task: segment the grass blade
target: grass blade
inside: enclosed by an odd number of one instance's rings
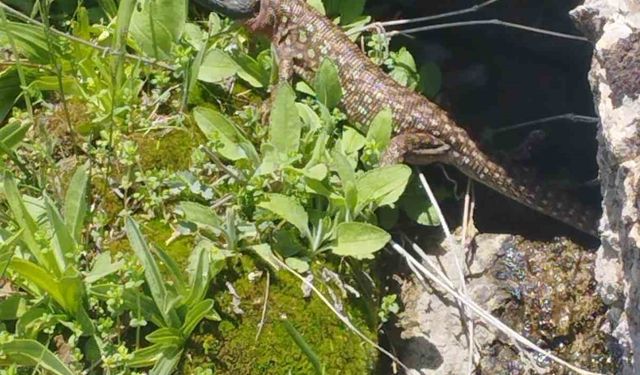
[[[312,364],[315,370],[316,374],[323,375],[324,373],[323,367],[318,356],[317,355],[302,336],[298,331],[289,321],[286,316],[282,318],[283,324],[288,333]]]

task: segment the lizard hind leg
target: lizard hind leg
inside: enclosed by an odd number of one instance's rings
[[[436,137],[428,133],[402,133],[393,138],[381,158],[380,165],[389,165],[404,162],[416,165],[424,165],[444,161],[448,152],[452,147]]]

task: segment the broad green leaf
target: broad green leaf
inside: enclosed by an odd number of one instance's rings
[[[356,183],[358,192],[358,206],[360,209],[366,205],[372,203],[379,207],[396,202],[403,193],[411,175],[411,168],[405,165],[393,165],[375,169],[367,172],[358,178]]]
[[[199,69],[198,75],[198,79],[205,82],[214,83],[220,82],[233,76],[239,72],[240,68],[233,58],[223,51],[218,49],[210,49],[205,55]]]
[[[162,315],[167,326],[176,328],[180,326],[177,312],[171,308],[174,297],[170,296],[165,286],[165,281],[147,243],[140,230],[137,223],[131,218],[127,216],[125,224],[125,229],[131,246],[143,267],[146,281],[152,296]]]
[[[179,40],[184,30],[187,17],[187,0],[155,0],[153,1],[145,1],[139,2],[132,16],[130,28],[130,35],[137,43],[145,54],[158,59],[167,59],[171,57],[171,53],[172,45]]]
[[[66,311],[69,313],[75,313],[73,306],[69,306],[61,288],[60,284],[55,275],[52,274],[42,267],[34,263],[18,258],[13,258],[9,266],[11,270],[20,275],[23,279],[27,280],[45,294],[48,295]]]
[[[0,128],[0,141],[3,145],[9,149],[15,148],[24,138],[29,128],[28,126],[21,125],[18,123],[12,123]],[[0,113],[0,122],[2,119],[2,113]],[[0,87],[0,91],[2,91],[2,87]],[[0,80],[0,86],[2,83]],[[1,101],[1,95],[0,98]]]
[[[291,268],[295,271],[299,273],[306,273],[310,268],[309,262],[299,258],[295,257],[285,258],[285,263]]]
[[[393,114],[391,109],[387,107],[379,112],[372,121],[367,134],[367,140],[374,141],[378,151],[382,151],[386,149],[390,142],[393,129]]]
[[[90,165],[87,161],[86,163],[78,167],[71,178],[65,197],[64,215],[66,225],[74,240],[79,245],[82,241],[82,232],[87,214],[89,211],[88,202],[89,172]]]
[[[145,335],[145,339],[151,343],[166,347],[178,347],[182,346],[184,342],[185,336],[183,336],[181,330],[174,328],[164,327],[156,330],[146,336]]]
[[[326,165],[324,164],[317,164],[312,167],[302,169],[302,172],[304,175],[306,177],[320,181],[325,179],[328,173],[328,169]]]
[[[66,268],[67,258],[73,259],[73,255],[76,249],[76,244],[70,233],[65,225],[60,213],[48,197],[45,196],[45,205],[46,205],[49,222],[51,226],[53,234],[53,252],[57,265],[58,271],[61,275]]]
[[[40,343],[38,341],[25,339],[14,339],[10,341],[0,344],[0,352],[14,363],[25,366],[37,366],[47,370],[56,375],[74,375],[75,373],[70,369],[53,353]]]
[[[5,172],[3,179],[4,192],[14,219],[22,231],[22,239],[32,254],[38,261],[41,265],[50,266],[49,261],[41,252],[40,246],[36,240],[37,225],[33,218],[26,209],[24,202],[13,177],[9,172]]]
[[[322,60],[322,62],[315,78],[314,85],[314,89],[317,95],[318,100],[328,108],[331,109],[335,108],[339,103],[343,95],[338,69],[336,65],[329,59]]]
[[[92,269],[87,273],[84,279],[84,283],[90,284],[94,283],[99,280],[120,270],[124,265],[124,261],[120,260],[112,264],[111,255],[108,251],[97,255],[94,262]]]
[[[249,83],[253,87],[259,88],[268,86],[270,82],[270,74],[259,62],[252,57],[244,53],[239,53],[239,54],[232,56],[239,68],[238,76]]]
[[[195,202],[184,201],[179,203],[177,207],[184,215],[185,220],[193,223],[210,231],[213,231],[221,228],[222,224],[221,220],[214,211],[213,212],[210,208]]]
[[[413,57],[406,48],[402,47],[398,52],[392,54],[395,64],[394,69],[390,72],[390,76],[400,84],[414,90],[418,83],[418,75],[415,61]]]
[[[295,226],[303,236],[310,238],[310,235],[308,227],[308,215],[304,208],[298,201],[291,197],[280,194],[267,194],[268,200],[259,204],[259,207],[269,210],[281,218]]]
[[[15,68],[11,68],[0,73],[0,123],[2,123],[5,118],[9,113],[22,91],[20,86],[20,82],[18,74]],[[9,148],[14,147],[13,141],[8,140],[10,134],[17,129],[24,128],[23,132],[26,133],[28,127],[17,124],[7,125],[0,128],[0,141],[4,143]],[[24,138],[24,134],[21,134],[20,139]]]
[[[348,1],[341,1],[340,6],[341,24],[346,25],[351,23],[361,16],[364,10],[365,0],[350,0]]]
[[[321,121],[319,117],[307,104],[301,103],[296,103],[296,107],[298,108],[298,113],[301,119],[303,124],[310,130],[314,130],[322,128]]]
[[[334,159],[334,167],[338,173],[342,184],[345,202],[347,208],[351,213],[355,210],[358,203],[358,194],[355,171],[353,166],[345,155],[336,150],[333,155]]]
[[[182,354],[182,348],[167,348],[151,370],[149,371],[149,375],[169,375],[173,374],[175,369],[178,364]]]
[[[345,127],[342,137],[340,141],[343,150],[345,154],[350,156],[356,153],[364,147],[366,143],[365,137],[352,127]]]
[[[275,150],[285,158],[289,158],[290,154],[298,151],[300,142],[301,123],[297,108],[295,104],[295,94],[292,88],[287,84],[283,84],[278,86],[275,92],[275,98],[270,118],[270,128],[269,143],[275,147]]]
[[[280,271],[280,266],[276,259],[277,259],[274,254],[269,244],[264,243],[252,246],[251,249],[256,252],[256,254],[276,271]]]
[[[435,208],[431,203],[426,194],[422,186],[417,178],[412,178],[409,183],[404,194],[400,200],[399,204],[408,217],[422,225],[429,226],[438,226],[441,224]]]
[[[28,59],[30,62],[46,64],[50,63],[50,53],[47,38],[41,26],[34,25],[18,22],[14,22],[8,21],[5,23],[0,20],[0,45],[9,46],[9,37],[11,37],[15,43],[18,52]],[[56,45],[56,40],[52,38],[52,42]]]
[[[7,297],[3,297],[4,299],[0,300],[0,321],[16,320],[22,316],[26,312],[28,308],[28,303],[27,299],[23,296],[19,295],[12,295]]]
[[[342,223],[338,225],[337,232],[337,244],[333,249],[333,253],[343,256],[350,256],[359,259],[369,259],[373,258],[373,254],[383,248],[389,241],[391,237],[387,232],[380,228],[371,224],[351,222],[352,223]]]
[[[250,142],[238,131],[233,123],[224,115],[212,109],[204,107],[196,107],[193,112],[196,122],[199,128],[208,139],[214,141],[219,142],[223,145],[218,151],[222,156],[230,160],[234,161],[242,159],[249,159],[255,163],[258,159],[257,153]]]
[[[181,331],[184,337],[189,337],[199,322],[207,316],[213,308],[215,302],[211,299],[207,299],[201,301],[190,307],[187,312],[183,326],[181,327]]]
[[[22,230],[15,234],[11,235],[3,230],[1,230],[0,233],[0,251],[0,277],[3,277],[7,267],[14,254],[15,247],[22,234]]]

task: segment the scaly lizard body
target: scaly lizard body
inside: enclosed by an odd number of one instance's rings
[[[545,188],[535,182],[527,173],[502,166],[486,155],[461,127],[439,106],[413,91],[401,86],[374,64],[348,37],[338,26],[310,6],[303,0],[201,0],[227,13],[242,4],[244,15],[252,17],[247,23],[252,30],[266,32],[271,38],[278,56],[280,80],[289,80],[294,72],[309,82],[313,79],[322,61],[327,58],[333,61],[338,68],[344,94],[341,105],[351,121],[367,125],[382,109],[391,108],[393,115],[395,136],[385,154],[385,161],[425,164],[436,162],[452,165],[471,178],[525,205],[592,235],[597,235],[597,213],[575,202],[566,194]]]

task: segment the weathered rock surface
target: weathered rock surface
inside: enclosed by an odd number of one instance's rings
[[[483,234],[476,237],[471,252],[466,255],[462,254],[462,247],[447,241],[439,248],[435,244],[428,248],[437,255],[427,255],[426,268],[435,266],[448,276],[455,288],[459,288],[460,270],[464,270],[467,296],[503,322],[544,349],[553,350],[556,355],[579,367],[603,373],[614,373],[618,361],[614,354],[617,348],[610,336],[601,331],[606,309],[595,289],[593,273],[595,254],[561,237],[551,242],[534,242],[512,235]],[[401,299],[406,307],[398,319],[401,330],[401,360],[417,374],[469,374],[469,366],[479,374],[565,374],[569,371],[534,353],[513,345],[513,341],[473,314],[474,329],[473,334],[475,351],[473,365],[469,361],[469,315],[464,316],[458,302],[441,288],[430,281],[422,282],[414,276],[402,285]]]
[[[600,118],[598,161],[602,186],[604,215],[601,222],[602,236],[602,245],[598,252],[596,275],[600,295],[610,307],[608,316],[609,324],[608,330],[617,338],[625,351],[625,364],[621,372],[625,374],[640,374],[640,56],[640,2],[633,0],[587,0],[584,5],[577,7],[571,14],[577,24],[595,44],[590,80]]]

